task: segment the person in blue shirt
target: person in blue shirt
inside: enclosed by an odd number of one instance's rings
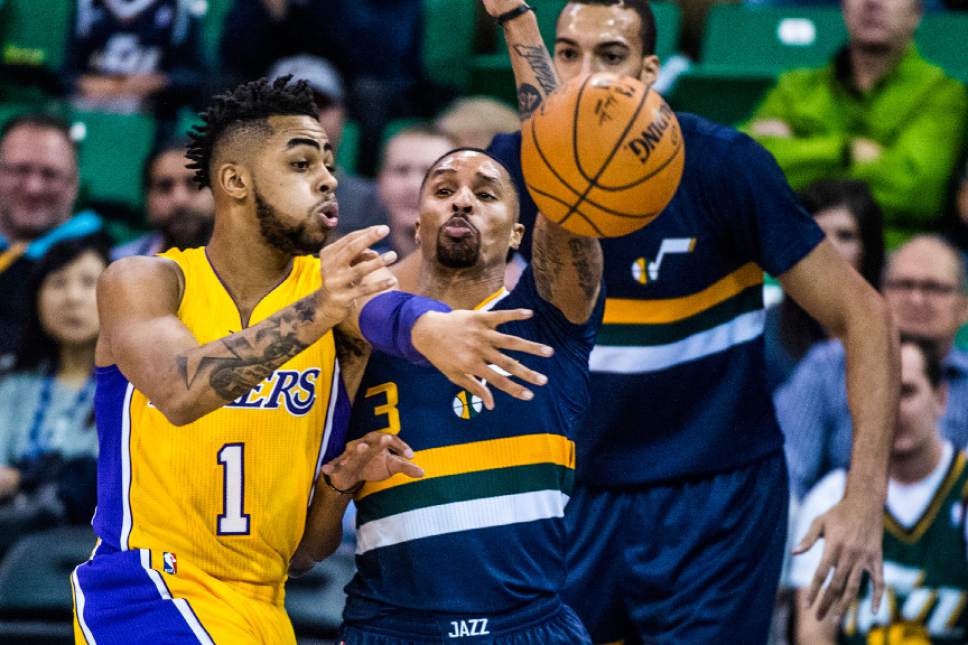
[[[400,436],[414,451],[413,462],[423,468],[423,479],[409,481],[396,477],[354,490],[357,509],[357,574],[347,588],[348,598],[340,640],[347,645],[420,645],[467,640],[498,644],[573,645],[592,642],[580,621],[558,596],[566,575],[566,533],[563,513],[573,485],[576,430],[588,403],[588,359],[602,315],[601,252],[598,240],[576,236],[539,216],[533,224],[534,261],[510,291],[503,285],[507,253],[519,246],[524,230],[517,220],[519,196],[508,170],[481,149],[459,148],[444,155],[427,171],[420,197],[420,217],[416,234],[419,251],[406,263],[418,266],[415,293],[442,301],[455,310],[490,310],[510,316],[523,307],[534,312],[531,318],[504,323],[502,331],[554,350],[543,358],[518,354],[510,363],[494,355],[494,377],[508,373],[517,361],[546,375],[546,384],[525,401],[498,394],[490,407],[471,390],[452,385],[446,375],[366,347],[339,357],[346,387],[356,391],[349,433],[351,439],[377,430]],[[313,520],[309,522],[310,537],[300,549],[313,549]]]
[[[886,462],[897,402],[897,340],[883,299],[840,257],[799,204],[770,154],[747,136],[691,114],[677,114],[685,149],[685,166],[679,188],[665,211],[646,228],[622,238],[602,240],[607,298],[603,324],[590,358],[592,399],[586,419],[577,436],[576,488],[568,507],[569,577],[563,598],[576,609],[597,643],[627,639],[660,644],[765,643],[783,558],[789,492],[780,432],[765,381],[762,286],[764,270],[778,277],[785,291],[847,347],[850,402],[855,421],[854,462],[844,499],[816,522],[806,547],[822,532],[826,548],[810,598],[816,613],[843,612],[855,595],[866,570],[881,591],[881,513],[886,487]],[[502,23],[516,77],[523,119],[562,81],[603,70],[638,78],[651,87],[659,70],[654,17],[644,0],[576,0],[566,4],[558,19],[553,64],[545,49],[534,17],[518,0],[483,0],[488,12]],[[537,210],[522,186],[519,133],[496,137],[489,150],[513,170],[522,192],[522,221],[527,227]],[[829,572],[834,580],[823,595],[816,593]],[[655,269],[644,281],[638,268],[645,263]]]

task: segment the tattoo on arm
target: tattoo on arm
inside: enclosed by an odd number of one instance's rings
[[[519,115],[522,120],[528,119],[538,107],[542,101],[542,97],[539,91],[532,85],[524,83],[519,86],[518,91]]]
[[[569,239],[568,244],[571,255],[571,261],[578,279],[579,285],[589,302],[593,302],[599,283],[601,271],[601,265],[596,269],[595,264],[600,265],[600,261],[594,262],[594,250],[593,246],[598,244],[597,240],[576,237]]]
[[[316,309],[313,296],[308,296],[251,328],[242,331],[205,346],[201,352],[197,349],[179,355],[176,359],[186,390],[190,390],[199,378],[207,377],[209,385],[218,396],[227,401],[232,401],[245,394],[261,382],[280,366],[307,348],[311,343],[304,342],[298,337],[304,325],[315,322]]]
[[[554,286],[557,282],[564,268],[564,264],[555,244],[546,240],[544,235],[538,233],[533,240],[532,253],[533,257],[532,268],[536,286],[539,294],[546,302],[553,302]]]
[[[519,44],[514,46],[515,53],[526,61],[534,74],[536,80],[541,87],[545,95],[550,94],[558,85],[556,76],[550,62],[548,53],[543,45],[521,45]]]

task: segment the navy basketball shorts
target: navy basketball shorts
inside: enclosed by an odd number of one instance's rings
[[[483,645],[592,645],[588,633],[573,611],[555,598],[509,614],[495,615],[423,615],[409,614],[405,616],[382,617],[364,624],[344,624],[337,641],[338,645],[448,645],[452,644]]]
[[[569,575],[563,599],[573,608],[588,629],[595,643],[625,642],[652,645],[761,645],[767,642],[786,541],[789,496],[786,466],[782,451],[737,470],[676,482],[649,485],[634,489],[601,489],[577,485],[565,511],[569,535]]]

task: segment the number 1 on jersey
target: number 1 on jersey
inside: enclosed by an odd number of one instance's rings
[[[248,535],[250,531],[250,516],[244,513],[244,443],[229,443],[222,446],[218,453],[218,463],[223,467],[223,512],[217,517],[217,535]]]

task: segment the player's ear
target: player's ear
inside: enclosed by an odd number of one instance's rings
[[[414,238],[416,246],[420,248],[420,223],[419,218],[415,223]]]
[[[642,70],[640,74],[640,79],[647,87],[651,87],[655,82],[657,80],[660,69],[660,59],[654,54],[643,57],[643,63]]]
[[[510,248],[514,250],[518,250],[521,244],[525,230],[524,225],[518,222],[513,225],[510,238]]]
[[[240,200],[245,199],[248,195],[251,182],[251,177],[247,170],[238,164],[234,163],[223,163],[217,169],[215,176],[215,182],[218,188],[231,197]]]

